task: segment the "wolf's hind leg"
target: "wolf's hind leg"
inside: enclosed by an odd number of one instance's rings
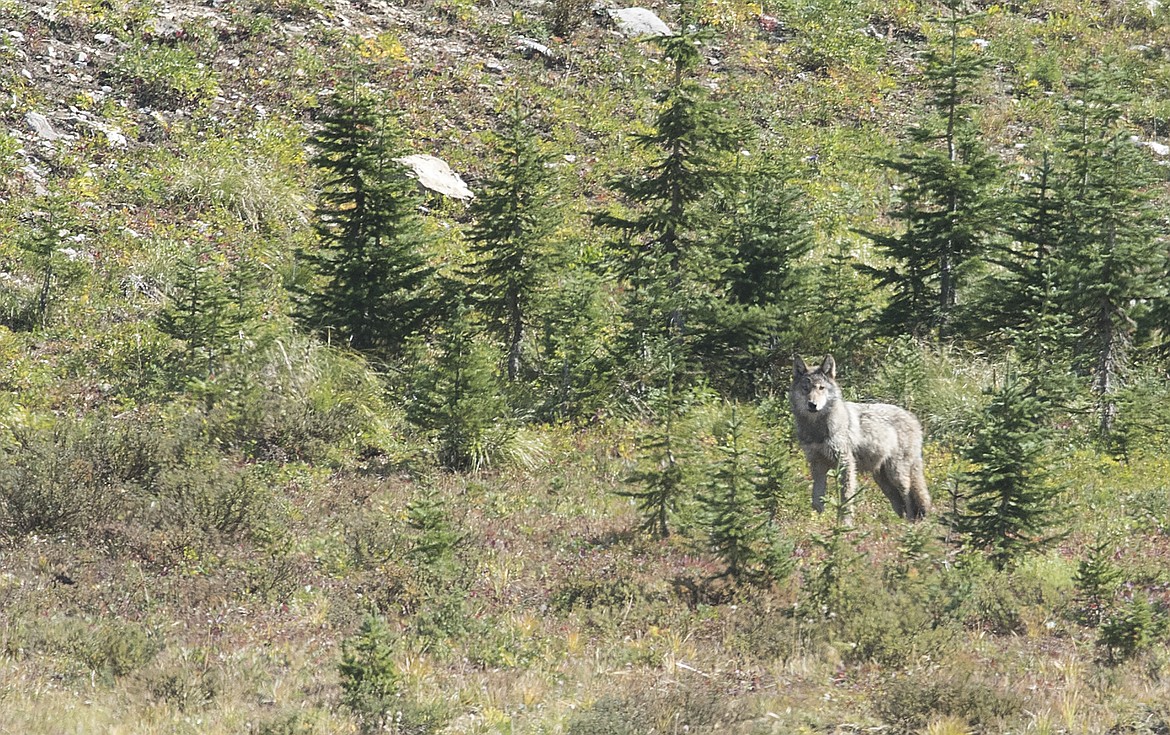
[[[909,480],[909,504],[907,508],[908,513],[907,517],[911,520],[917,520],[925,517],[931,511],[932,501],[926,484],[922,460],[917,460],[911,469]]]
[[[879,467],[874,473],[875,481],[889,501],[895,513],[900,517],[907,518],[907,513],[910,509],[910,500],[908,490],[908,477],[901,477],[893,464],[887,462]]]

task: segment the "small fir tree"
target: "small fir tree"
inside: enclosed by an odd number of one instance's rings
[[[749,444],[750,427],[744,414],[737,406],[732,405],[721,436],[717,438],[716,449],[720,455],[702,500],[709,514],[708,534],[711,545],[726,566],[724,575],[737,582],[749,582],[759,580],[763,571],[761,565],[767,555],[765,549],[765,530],[767,518],[756,506],[756,489],[759,485],[758,473]]]
[[[436,308],[431,291],[433,270],[425,261],[427,240],[418,211],[416,184],[393,158],[402,155],[401,131],[376,97],[356,86],[333,94],[312,144],[317,149],[312,161],[325,176],[315,218],[320,247],[303,255],[316,276],[315,282],[301,290],[299,314],[304,324],[360,351],[397,352],[411,334],[416,333]]]
[[[514,430],[497,372],[498,351],[478,334],[467,306],[459,306],[447,327],[437,337],[433,362],[420,366],[418,398],[409,408],[419,424],[436,432],[438,440],[438,458],[442,466],[455,471],[480,470],[499,458]]]
[[[208,375],[213,372],[230,348],[231,339],[238,335],[251,316],[252,305],[250,296],[251,280],[246,273],[236,273],[222,253],[207,243],[189,250],[177,261],[175,282],[169,300],[159,315],[159,328],[165,333],[185,343],[190,362],[202,362]]]
[[[489,319],[488,327],[506,347],[508,380],[515,381],[520,373],[522,348],[534,301],[553,268],[556,253],[553,247],[553,234],[559,225],[560,217],[555,198],[556,190],[550,155],[542,150],[529,123],[532,114],[523,111],[518,97],[497,139],[497,151],[502,158],[494,177],[487,181],[470,207],[474,223],[469,231],[470,250],[476,257],[465,273],[474,283],[475,304]]]
[[[356,715],[365,733],[381,732],[390,721],[401,693],[402,684],[401,675],[394,660],[394,640],[384,620],[372,614],[365,619],[356,635],[343,641],[341,661],[338,668],[341,682],[343,704]]]
[[[38,198],[27,215],[31,221],[31,226],[16,238],[16,243],[29,257],[38,284],[32,304],[19,304],[14,315],[14,327],[37,329],[49,326],[54,305],[71,278],[69,261],[62,251],[68,246],[68,237],[74,233],[74,225],[65,196],[54,193]]]
[[[998,568],[1005,568],[1023,554],[1043,548],[1061,536],[1051,530],[1061,519],[1054,502],[1060,489],[1048,483],[1042,462],[1049,432],[1046,420],[1048,408],[1037,392],[1034,382],[1010,374],[985,409],[973,443],[965,452],[972,466],[965,479],[969,489],[966,506],[957,519],[957,527],[973,549],[984,551]]]
[[[675,388],[674,371],[668,366],[662,404],[651,430],[641,441],[639,466],[627,477],[626,482],[639,488],[617,493],[634,499],[643,518],[641,529],[658,538],[665,538],[670,535],[670,522],[687,490],[681,457],[679,426],[682,408]]]
[[[1091,626],[1100,626],[1112,611],[1118,587],[1122,577],[1121,571],[1113,562],[1111,558],[1115,547],[1107,541],[1098,541],[1088,549],[1086,557],[1080,561],[1073,579],[1084,621]]]

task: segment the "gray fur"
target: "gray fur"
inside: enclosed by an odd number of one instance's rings
[[[922,518],[930,511],[931,501],[923,473],[922,445],[923,435],[921,425],[911,413],[897,406],[880,403],[854,403],[843,400],[835,379],[835,361],[828,355],[817,369],[810,371],[800,357],[794,359],[794,379],[789,396],[795,420],[797,438],[808,462],[813,480],[812,503],[817,512],[823,512],[828,471],[838,467],[837,483],[840,494],[839,515],[844,522],[852,523],[852,504],[857,494],[856,471],[870,472],[898,515],[912,521]]]

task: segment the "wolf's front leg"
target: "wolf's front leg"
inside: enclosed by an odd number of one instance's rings
[[[812,503],[814,510],[818,513],[823,513],[825,506],[825,497],[827,489],[827,476],[832,464],[818,457],[816,458],[809,458],[809,463],[813,481],[812,496]]]
[[[840,498],[838,510],[838,516],[841,523],[847,527],[852,527],[854,522],[853,513],[853,506],[857,493],[857,480],[856,463],[852,453],[843,453],[838,469],[837,482]]]

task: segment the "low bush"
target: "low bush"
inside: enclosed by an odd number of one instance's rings
[[[936,669],[916,671],[889,681],[876,696],[873,705],[878,716],[897,733],[918,733],[938,717],[948,717],[960,719],[979,731],[1004,732],[1008,725],[1023,714],[1025,702],[1017,695],[977,673],[960,665],[950,669]]]

